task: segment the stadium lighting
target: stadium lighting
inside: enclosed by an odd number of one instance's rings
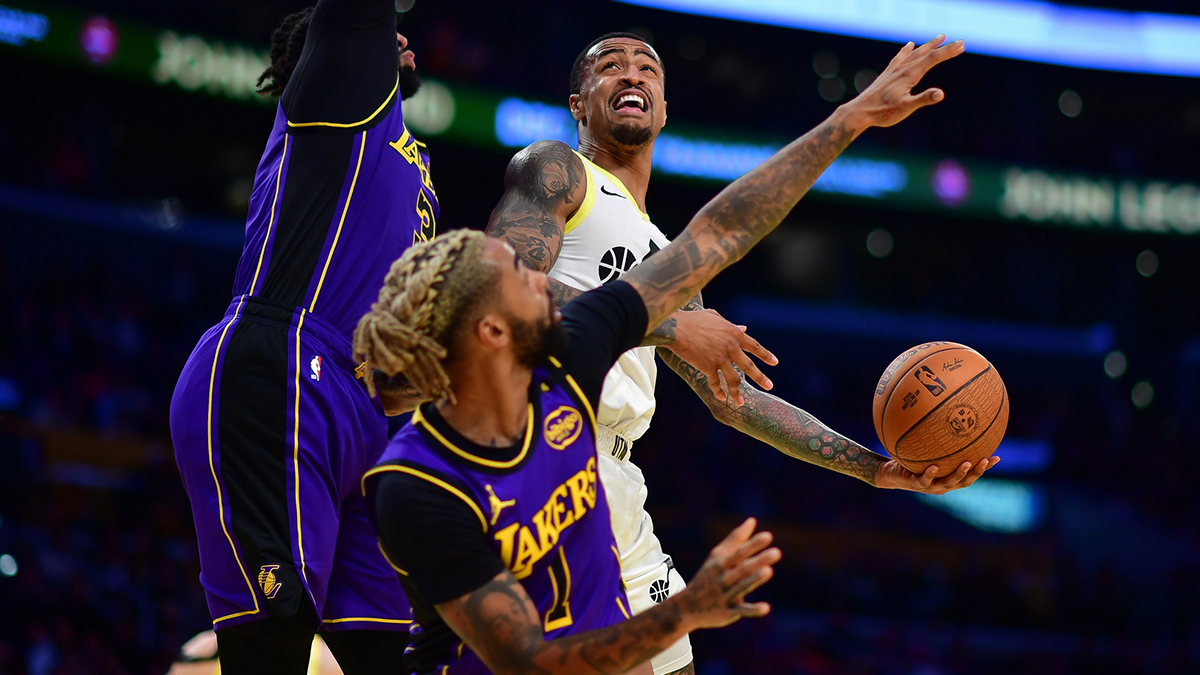
[[[965,39],[969,52],[1035,62],[1103,70],[1200,77],[1200,17],[1067,6],[1038,0],[912,0],[827,2],[823,0],[758,0],[754,2],[730,2],[726,0],[615,0],[622,3],[726,19],[902,43],[911,40],[921,43],[942,32],[952,39]]]
[[[916,498],[929,505],[942,510],[980,530],[1004,533],[1018,533],[1031,531],[1041,524],[1045,511],[1045,494],[1041,487],[1027,482],[991,479],[980,479],[969,489],[951,492],[941,495],[916,494]]]
[[[666,174],[684,177],[731,181],[762,163],[779,149],[781,145],[727,142],[714,139],[688,138],[663,132],[656,140],[653,168]],[[543,139],[559,140],[573,146],[576,142],[575,121],[565,107],[508,97],[496,107],[494,130],[497,140],[506,147],[521,147]],[[908,185],[908,176],[903,164],[892,161],[841,157],[829,167],[812,188],[816,191],[874,198],[901,191]]]

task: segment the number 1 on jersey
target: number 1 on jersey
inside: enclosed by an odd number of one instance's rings
[[[550,609],[546,612],[544,622],[544,631],[548,632],[571,625],[573,621],[570,611],[569,600],[571,578],[565,555],[564,549],[559,545],[557,559],[551,561],[548,570],[554,592],[554,601]]]

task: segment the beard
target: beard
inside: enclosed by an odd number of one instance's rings
[[[409,99],[417,93],[421,86],[421,81],[419,76],[414,68],[401,66],[399,70],[399,89],[401,100]]]
[[[653,129],[649,126],[641,126],[630,124],[616,123],[611,128],[611,135],[614,141],[621,145],[629,147],[640,147],[646,145],[651,139],[653,135]]]
[[[505,318],[512,329],[515,355],[521,365],[531,369],[540,365],[550,357],[561,353],[568,343],[569,335],[565,328],[560,323],[548,317],[544,322],[528,321],[509,316]]]

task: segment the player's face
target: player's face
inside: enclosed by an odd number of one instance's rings
[[[615,38],[598,43],[592,50],[591,66],[584,79],[577,103],[592,135],[613,140],[619,145],[638,147],[652,141],[665,124],[666,108],[662,67],[653,50],[643,42],[627,38]]]
[[[400,58],[399,63],[399,88],[402,99],[407,99],[416,94],[422,84],[416,72],[415,57],[409,46],[407,38],[401,34],[397,33],[397,44]]]

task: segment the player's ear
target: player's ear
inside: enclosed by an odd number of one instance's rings
[[[484,345],[493,349],[500,349],[508,345],[511,340],[511,331],[507,323],[502,316],[495,312],[486,312],[477,322],[475,326],[476,338]]]
[[[578,94],[571,94],[569,97],[569,108],[573,117],[577,121],[582,121],[585,115],[583,108],[582,97]]]

